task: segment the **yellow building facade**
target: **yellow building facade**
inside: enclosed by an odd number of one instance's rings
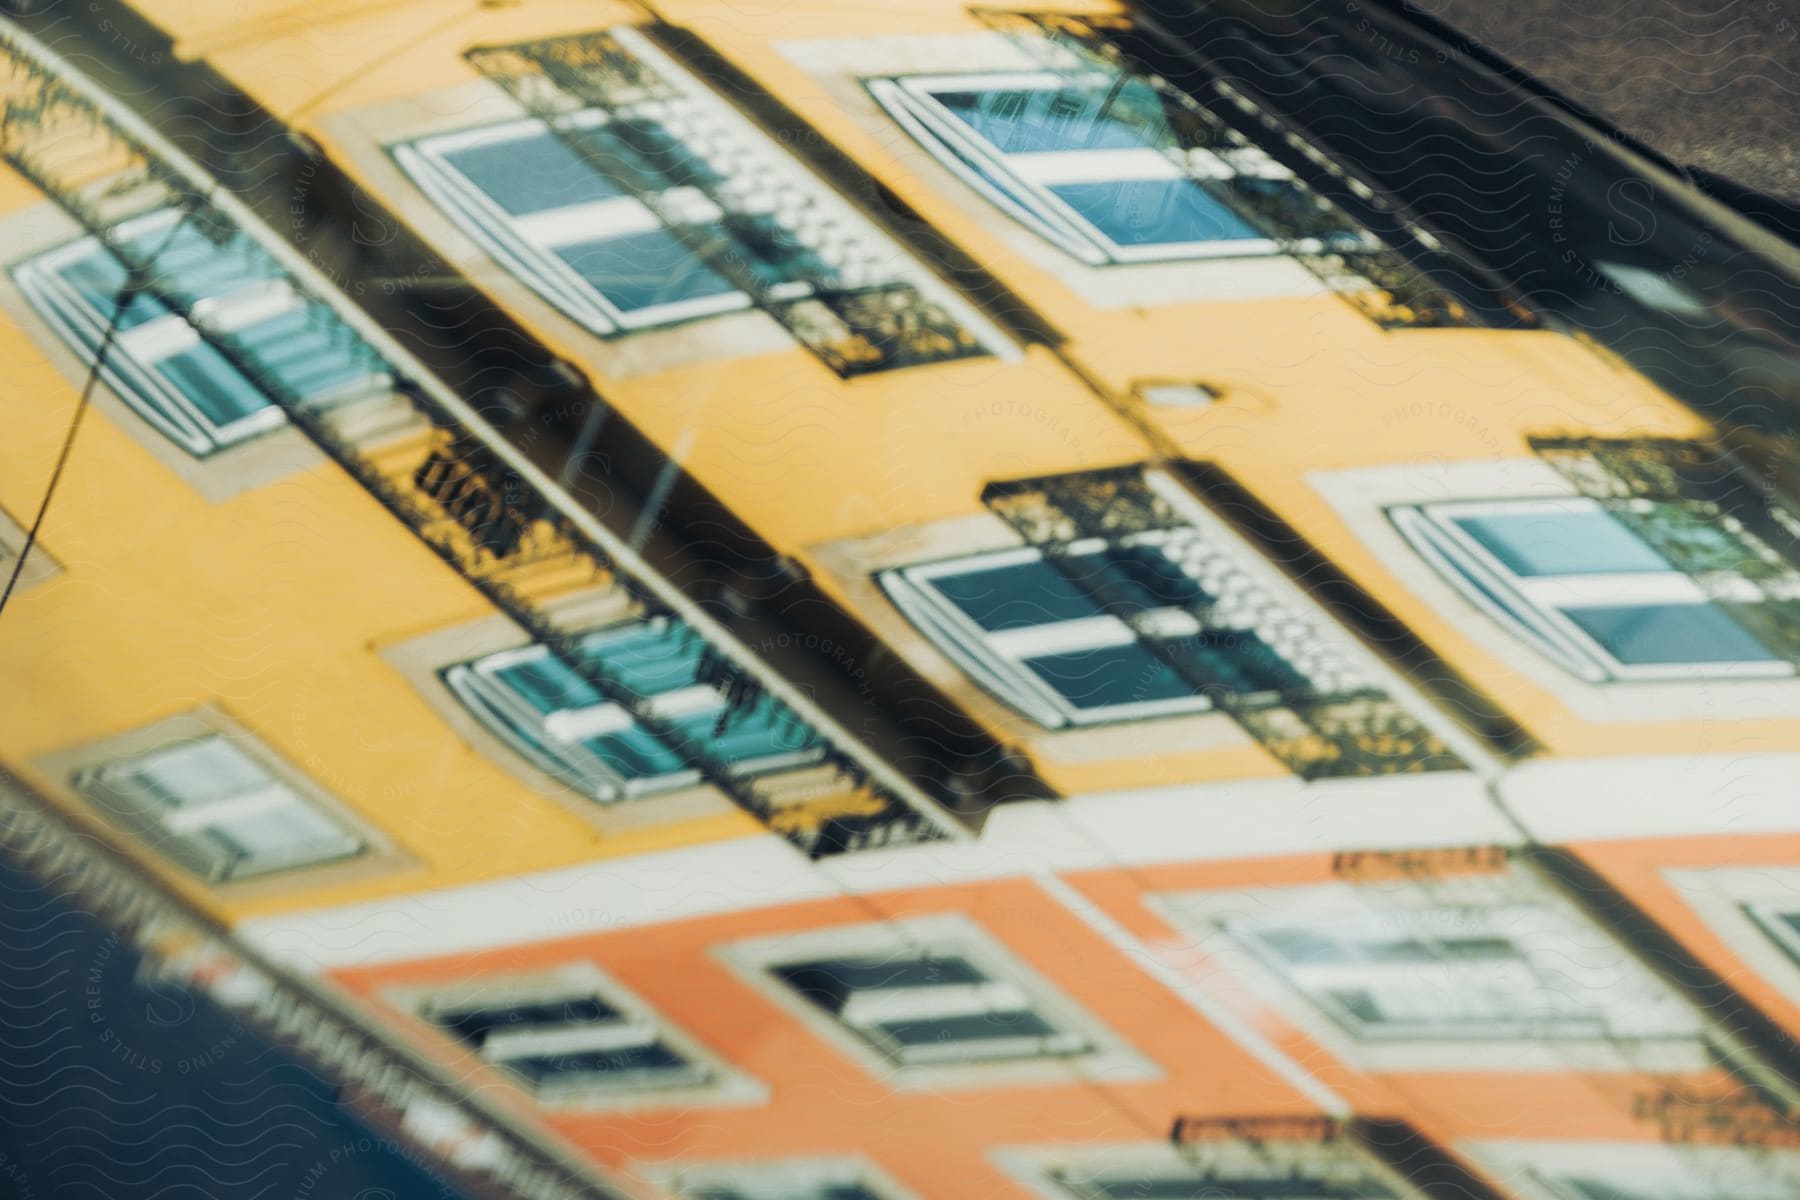
[[[478,986],[591,990],[621,1011],[676,1014],[659,1053],[692,1069],[663,1099],[501,1093],[594,1161],[647,1187],[713,1197],[706,1164],[868,1153],[863,1195],[1117,1195],[1106,1173],[1019,1149],[1043,1131],[990,1112],[963,1127],[958,1088],[1028,1087],[1073,1141],[1148,1141],[1170,1121],[1319,1120],[1299,1158],[1325,1171],[1357,1117],[1392,1117],[1490,1194],[1565,1200],[1561,1150],[1510,1150],[1485,1116],[1539,1088],[1554,1099],[1509,1139],[1662,1146],[1633,1102],[1670,1080],[1723,1089],[1720,1059],[1791,1102],[1764,1043],[1713,1018],[1543,854],[1558,846],[1684,942],[1719,980],[1755,931],[1684,908],[1716,871],[1792,854],[1784,781],[1800,750],[1794,525],[1737,471],[1717,429],[1588,342],[1544,325],[1500,285],[1458,292],[1450,253],[1371,194],[1221,80],[1184,90],[1133,65],[1129,14],[1108,4],[999,15],[951,3],[363,5],[141,3],[120,12],[113,63],[152,91],[214,81],[238,104],[222,149],[184,142],[207,117],[138,111],[22,32],[6,31],[10,121],[0,193],[11,429],[0,451],[0,535],[15,554],[72,420],[80,437],[1,631],[0,764],[297,969],[331,979],[405,1040],[485,1072],[497,1058],[446,1041]],[[1322,923],[1397,879],[1382,914],[1503,911],[1620,966],[1622,1016],[1562,1013],[1565,1027],[1383,1050],[1377,1017],[1306,1010],[1330,985],[1276,979],[1274,940],[1188,962],[1182,949],[1233,941],[1234,904]],[[814,1046],[817,1001],[781,993],[784,936],[838,955],[864,920],[992,981],[1015,969],[1069,1070],[962,1076],[917,1063],[845,1014]],[[900,1132],[860,1134],[811,1110],[840,1052]],[[713,974],[745,986],[743,1016],[722,1019],[682,987]],[[1221,1081],[1166,1040],[1183,1022],[1237,1074]],[[1413,1195],[1388,1166],[1344,1167],[1370,1195]],[[1152,1000],[1091,983],[1151,960]],[[1754,983],[1750,1008],[1793,1027],[1780,984]],[[1096,1117],[1075,1084],[1116,1088],[1117,1110]],[[721,1133],[717,1106],[757,1111]]]

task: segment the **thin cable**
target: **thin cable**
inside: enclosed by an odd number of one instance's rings
[[[192,215],[191,208],[170,229],[142,267],[127,266],[127,277],[114,298],[114,310],[90,364],[87,377],[38,508],[9,576],[4,592],[0,592],[0,614],[13,593],[36,541],[73,449],[75,441],[126,310],[143,290],[143,281],[149,269]]]

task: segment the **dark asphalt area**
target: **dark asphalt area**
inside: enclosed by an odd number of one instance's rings
[[[1441,19],[1682,165],[1694,165],[1791,201],[1800,202],[1800,154],[1794,153],[1795,130],[1800,128],[1800,0],[1418,0],[1411,7]]]

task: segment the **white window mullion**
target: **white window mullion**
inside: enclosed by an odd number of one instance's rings
[[[571,1023],[561,1026],[520,1029],[502,1029],[491,1032],[484,1041],[480,1051],[483,1057],[495,1062],[534,1057],[548,1057],[627,1050],[655,1044],[659,1039],[658,1029],[652,1022],[616,1019],[603,1022]]]
[[[630,713],[618,704],[609,702],[580,708],[561,710],[542,716],[541,727],[548,738],[563,744],[576,744],[591,738],[615,734],[631,728],[635,723]]]
[[[1673,605],[1704,603],[1710,598],[1688,575],[1677,572],[1661,573],[1629,573],[1516,577],[1516,588],[1533,603],[1541,607],[1559,609],[1587,607]]]
[[[200,300],[193,305],[189,316],[193,323],[208,331],[229,335],[305,307],[305,301],[286,280],[273,279],[256,282],[221,295]]]
[[[848,1023],[861,1027],[921,1021],[944,1020],[1002,1012],[1020,1012],[1030,1009],[1030,1003],[1021,988],[1002,982],[931,985],[860,991],[851,996],[840,1015]]]
[[[1096,182],[1107,183],[1137,180],[1176,180],[1188,177],[1168,155],[1151,147],[1135,149],[1068,150],[1007,154],[1004,161],[1022,180],[1042,186]]]
[[[1124,621],[1109,615],[1099,615],[1094,617],[1050,623],[1020,629],[986,632],[986,639],[996,652],[1016,660],[1056,653],[1064,653],[1129,644],[1137,640],[1137,635]]]
[[[620,196],[509,218],[511,225],[523,239],[543,249],[552,250],[568,245],[653,231],[663,226],[654,212],[632,196]]]
[[[172,833],[185,836],[194,834],[227,822],[254,818],[301,805],[299,800],[290,789],[278,784],[271,785],[206,803],[165,809],[160,815],[161,823]]]
[[[1098,266],[1107,256],[1086,223],[1071,218],[1066,211],[1050,204],[1052,198],[1039,187],[1019,178],[1005,157],[961,123],[926,93],[897,86],[891,81],[873,81],[871,89],[893,117],[949,170],[1009,216],[1083,261]],[[982,177],[983,172],[1004,181],[1036,202],[1030,208]],[[973,162],[960,161],[958,155]]]
[[[129,329],[116,332],[114,338],[115,346],[147,367],[153,367],[163,358],[194,348],[204,340],[190,322],[177,314],[171,313]]]

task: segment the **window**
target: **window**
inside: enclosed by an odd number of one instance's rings
[[[977,924],[959,914],[945,913],[839,927],[777,933],[721,947],[718,954],[746,984],[869,1072],[904,1090],[1067,1083],[1071,1078],[1137,1080],[1159,1077],[1156,1067]]]
[[[1800,1156],[1781,1148],[1685,1144],[1559,1141],[1539,1143],[1478,1143],[1468,1148],[1525,1200],[1785,1200],[1800,1193]]]
[[[1764,593],[1726,571],[1714,573],[1713,591],[1674,566],[1627,522],[1593,499],[1559,499],[1441,503],[1389,508],[1390,518],[1419,553],[1473,604],[1552,661],[1588,681],[1792,675],[1793,667],[1734,618],[1728,603],[1756,604]],[[1713,561],[1743,561],[1748,552],[1725,528],[1696,519],[1679,507],[1643,501],[1633,510]]]
[[[702,776],[700,764],[685,757],[681,748],[643,726],[621,705],[608,701],[589,681],[542,645],[530,645],[454,666],[443,672],[447,686],[489,728],[535,766],[596,801],[609,802],[696,783]],[[613,626],[589,634],[580,640],[580,655],[592,670],[618,683],[651,714],[665,722],[712,768],[743,776],[767,773],[815,761],[823,754],[819,735],[777,699],[759,689],[750,703],[734,701],[711,680],[710,657],[705,642],[680,620],[668,617]]]
[[[1692,1043],[1702,1030],[1698,1018],[1679,997],[1604,932],[1523,876],[1483,874],[1400,887],[1343,884],[1236,895],[1195,893],[1162,901],[1173,920],[1200,940],[1223,936],[1255,966],[1356,1043],[1608,1043],[1616,1041]]]
[[[666,1175],[663,1181],[668,1191],[684,1200],[896,1200],[902,1193],[869,1165],[858,1159],[800,1160],[685,1166]]]
[[[1028,548],[903,568],[878,577],[891,599],[978,682],[1047,728],[1206,711],[1223,694],[1243,701],[1314,685],[1327,692],[1348,689],[1348,668],[1325,649],[1295,650],[1291,622],[1259,592],[1236,586],[1208,591],[1210,549],[1193,529],[1138,534],[1110,544],[1097,539],[1072,543],[1053,558]]]
[[[1417,1192],[1372,1158],[1340,1130],[1309,1134],[1262,1128],[1272,1123],[1256,1117],[1229,1122],[1240,1128],[1215,1130],[1202,1140],[1178,1141],[1178,1145],[1128,1144],[1063,1150],[1002,1150],[999,1157],[1019,1178],[1034,1185],[1034,1192],[1067,1200],[1362,1200],[1415,1200]]]
[[[1301,187],[1288,170],[1248,143],[1222,143],[1211,148],[1182,146],[1171,126],[1160,94],[1145,80],[1101,73],[995,72],[869,80],[871,93],[903,127],[940,161],[1002,210],[1069,254],[1094,265],[1279,252],[1277,235],[1253,214],[1281,209],[1314,251],[1322,238],[1344,239],[1347,228]]]
[[[246,239],[214,241],[196,219],[165,210],[125,223],[112,232],[132,256],[154,261],[153,277],[189,314],[191,320],[147,293],[138,293],[124,308],[102,372],[109,386],[153,427],[195,456],[203,457],[281,426],[283,410],[218,347],[223,342],[290,398],[322,406],[369,393],[387,384],[385,367],[325,306],[297,291],[272,258]],[[85,357],[97,354],[128,276],[126,265],[97,238],[88,236],[21,265],[14,272],[19,287],[58,335]]]
[[[1240,1198],[1259,1200],[1392,1200],[1398,1193],[1371,1178],[1338,1183],[1315,1175],[1212,1171],[1173,1165],[1161,1169],[1100,1171],[1052,1171],[1047,1177],[1070,1200],[1221,1200]]]
[[[1514,909],[1486,911],[1451,909],[1421,912],[1404,921],[1377,914],[1339,919],[1322,926],[1230,924],[1226,928],[1297,989],[1359,1037],[1593,1037],[1605,1034],[1604,1011],[1589,997],[1571,991],[1578,981],[1562,974],[1553,958],[1536,962],[1526,948],[1535,935],[1556,938],[1563,932],[1544,910]]]
[[[319,805],[279,777],[269,762],[222,734],[210,734],[108,762],[76,773],[75,786],[111,817],[145,835],[153,847],[209,881],[237,880],[349,858],[365,852],[365,842]]]
[[[782,1186],[777,1190],[754,1188],[732,1184],[705,1185],[678,1193],[685,1200],[884,1200],[883,1195],[855,1180],[839,1183],[828,1183],[816,1187],[806,1186],[800,1187]]]
[[[709,166],[651,120],[616,120],[595,109],[576,114],[562,133],[533,118],[427,139],[395,149],[402,167],[490,253],[551,302],[599,334],[627,331],[746,308],[751,301],[690,250],[647,206],[593,165],[618,154],[637,154],[658,169],[653,185],[668,205],[686,215],[705,239],[726,237],[722,212],[696,185],[704,179],[717,182]],[[787,289],[795,296],[805,296],[809,287],[802,282]],[[570,143],[576,138],[595,152],[585,156]]]
[[[539,1099],[703,1086],[713,1080],[713,1072],[648,1014],[600,979],[597,973],[573,968],[554,979],[508,982],[475,994],[427,999],[420,1008],[422,1016],[488,1061],[522,1081]]]
[[[773,966],[772,973],[785,985],[897,1065],[914,1065],[1081,1054],[1092,1047],[1086,1038],[1043,1014],[1021,986],[982,968],[965,953],[904,951],[893,955],[812,959]]]
[[[1748,903],[1743,906],[1743,910],[1761,931],[1797,964],[1800,964],[1800,908],[1789,904],[1761,903]]]

